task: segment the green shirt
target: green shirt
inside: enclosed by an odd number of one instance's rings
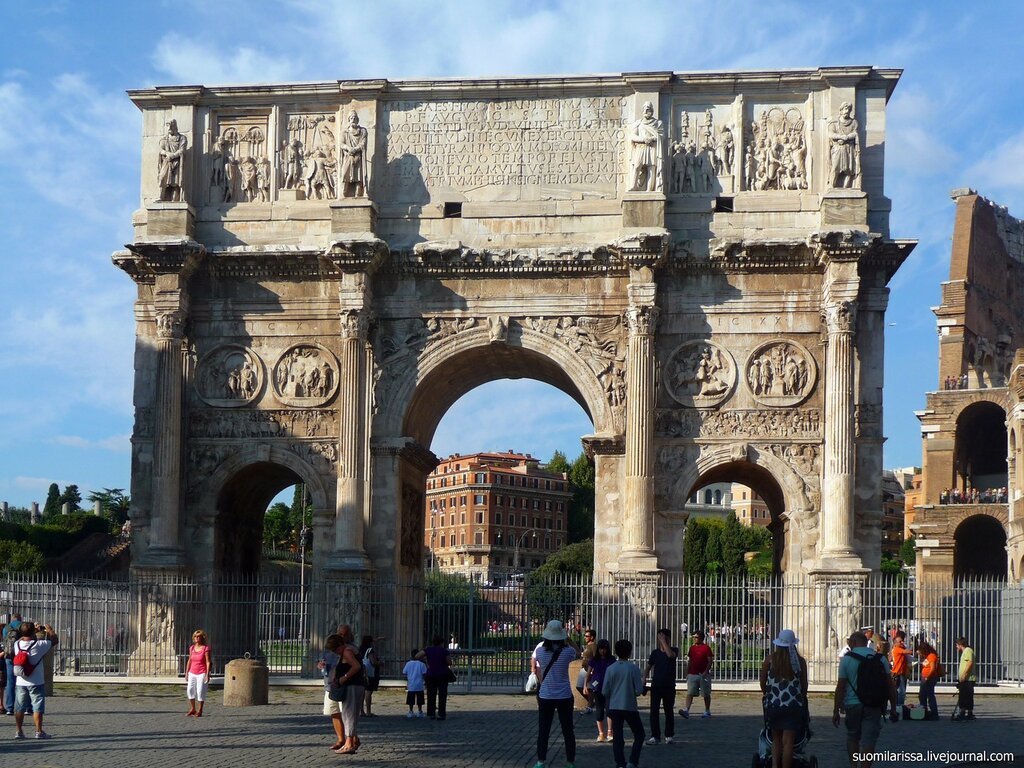
[[[973,682],[977,681],[976,669],[974,663],[974,653],[973,649],[969,647],[965,647],[961,655],[959,666],[958,679]],[[968,667],[970,667],[970,671],[968,673]]]

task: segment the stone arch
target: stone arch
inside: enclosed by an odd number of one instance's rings
[[[972,406],[981,403],[990,403],[1003,409],[1004,413],[1009,413],[1011,406],[1008,391],[1004,389],[993,389],[969,393],[958,394],[955,405],[950,414],[950,428],[954,428],[962,413]]]
[[[592,420],[596,434],[608,435],[621,434],[622,414],[613,411],[601,381],[586,360],[560,341],[542,333],[511,324],[504,343],[492,343],[487,327],[468,329],[444,341],[427,347],[396,388],[395,394],[384,416],[384,434],[410,436],[422,445],[428,445],[442,416],[460,397],[484,383],[503,378],[533,378],[558,388],[577,401]]]
[[[1007,447],[1007,410],[1000,398],[979,398],[958,409],[955,414],[953,471],[955,487],[961,490],[1000,488],[1008,485]]]
[[[1005,578],[1007,567],[1006,551],[1007,541],[1007,522],[1008,516],[1005,510],[985,509],[972,514],[962,514],[958,516],[953,535],[954,543],[953,572],[955,577],[964,578],[990,577]]]
[[[254,573],[258,566],[258,549],[263,542],[256,542],[255,531],[262,533],[262,521],[258,527],[247,523],[253,514],[262,513],[273,497],[291,485],[301,482],[305,484],[313,507],[314,552],[331,547],[334,540],[324,530],[333,520],[331,498],[321,476],[314,467],[290,450],[266,445],[258,445],[238,451],[218,466],[202,486],[200,498],[209,500],[210,506],[196,519],[197,533],[209,542],[207,557],[210,565],[220,572]]]
[[[789,561],[799,562],[802,550],[815,545],[812,537],[817,527],[815,493],[809,489],[806,480],[786,462],[767,449],[738,443],[728,445],[703,447],[696,461],[687,463],[680,471],[679,477],[673,485],[673,497],[685,502],[695,490],[706,484],[727,479],[738,481],[756,488],[768,507],[771,515],[775,548],[774,565],[777,570],[784,571]]]

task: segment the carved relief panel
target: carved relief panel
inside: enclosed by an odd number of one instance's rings
[[[748,358],[745,368],[745,380],[747,387],[756,401],[768,406],[783,407],[795,405],[806,399],[813,390],[816,382],[816,367],[813,356],[800,344],[791,340],[773,340],[756,347]]]
[[[735,386],[737,375],[737,367],[730,353],[722,347],[710,341],[693,340],[683,343],[670,354],[663,368],[663,376],[666,388],[670,396],[682,405],[703,408],[719,405],[730,396]]]
[[[335,199],[337,195],[337,120],[334,114],[315,113],[311,114],[293,114],[288,116],[284,133],[277,155],[279,189],[301,191],[300,197],[311,199]]]
[[[754,104],[749,114],[752,116],[744,150],[744,169],[745,189],[756,191],[788,190],[793,191],[805,190],[809,188],[811,165],[808,129],[809,118],[807,105],[797,104]]]
[[[731,194],[738,190],[739,162],[738,132],[732,105],[721,106],[705,105],[684,105],[676,110],[673,137],[670,149],[668,190],[670,194],[689,194],[704,195]]]
[[[543,199],[570,199],[584,189],[591,195],[613,198],[623,188],[630,126],[628,97],[602,95],[591,97],[572,97],[430,101],[388,101],[381,126],[386,139],[382,192],[392,200],[407,202],[422,202],[453,194],[474,200]]]
[[[220,115],[217,119],[216,131],[212,140],[208,159],[209,173],[209,202],[213,205],[250,202],[269,202],[271,197],[271,169],[268,144],[268,117],[262,114]]]
[[[278,399],[285,404],[302,407],[313,407],[324,404],[332,398],[337,390],[339,366],[335,357],[330,351],[314,342],[308,342],[295,345],[286,350],[274,367],[273,374],[274,391]]]
[[[221,407],[239,407],[253,402],[262,391],[264,382],[264,368],[262,362],[255,353],[239,345],[222,345],[208,352],[199,362],[196,372],[196,391],[200,399],[209,405]]]

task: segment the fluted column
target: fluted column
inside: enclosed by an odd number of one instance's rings
[[[365,486],[366,460],[366,403],[365,362],[367,331],[365,310],[346,309],[341,312],[340,334],[341,338],[338,406],[340,426],[335,535],[335,552],[330,565],[338,569],[366,569],[369,564],[364,545],[365,530],[363,508]]]
[[[654,303],[655,283],[633,283],[628,286],[630,306],[627,312],[629,332],[627,354],[625,457],[625,479],[626,493],[620,566],[621,570],[652,570],[657,568],[653,537],[653,442],[655,391],[655,362],[653,337],[659,312]]]
[[[832,561],[853,559],[859,567],[860,561],[853,547],[854,537],[854,511],[853,506],[855,462],[853,368],[854,331],[856,324],[856,304],[852,301],[838,301],[825,306],[823,312],[827,330],[827,343],[825,359],[825,407],[824,464],[822,518],[822,559]]]
[[[183,328],[185,316],[181,308],[158,310],[156,351],[157,357],[157,374],[153,455],[152,508],[149,544],[145,559],[155,564],[177,565],[183,553],[180,541],[180,519],[182,455],[182,403],[185,349]]]

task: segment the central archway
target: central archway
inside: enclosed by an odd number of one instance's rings
[[[468,329],[426,348],[396,388],[394,402],[380,413],[380,432],[393,434],[404,446],[417,446],[416,451],[406,447],[392,467],[377,461],[378,475],[393,472],[394,484],[389,490],[395,500],[395,536],[400,546],[396,566],[409,572],[423,568],[424,494],[427,476],[434,466],[423,457],[445,413],[464,395],[485,383],[509,379],[531,379],[554,387],[578,403],[592,423],[596,434],[615,435],[621,430],[622,412],[609,403],[607,375],[615,361],[614,355],[600,367],[558,338],[526,328],[514,321],[503,340],[496,343],[485,326]],[[609,462],[597,461],[596,474],[617,487],[618,479]],[[375,532],[371,532],[371,559],[381,563],[384,548]],[[382,498],[382,482],[392,482],[379,476],[374,480],[378,498]]]

